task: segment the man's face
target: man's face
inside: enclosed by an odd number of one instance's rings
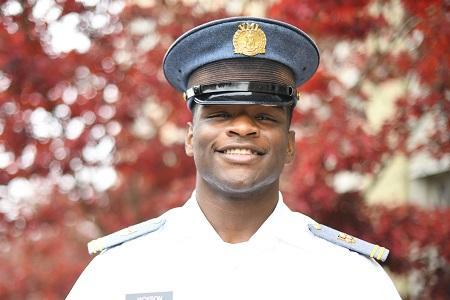
[[[292,161],[295,151],[293,131],[289,131],[289,123],[288,114],[285,108],[259,105],[199,105],[194,112],[193,123],[189,125],[185,146],[187,155],[193,156],[197,169],[197,175],[210,186],[231,193],[239,193],[256,191],[274,184],[278,189],[278,179],[285,164]]]

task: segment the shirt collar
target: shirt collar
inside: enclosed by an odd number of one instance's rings
[[[273,244],[274,239],[280,241],[300,247],[304,247],[304,238],[310,238],[310,235],[307,224],[312,222],[312,219],[300,213],[294,213],[287,207],[283,200],[283,195],[279,193],[278,201],[274,210],[253,236],[249,239],[248,243],[264,245],[265,244]],[[220,237],[206,218],[199,206],[196,197],[195,189],[191,196],[183,207],[186,210],[188,219],[185,222],[189,229],[187,234],[192,237],[196,237],[203,242],[224,243]]]
[[[279,200],[276,207],[272,213],[255,234],[252,239],[258,240],[262,242],[267,241],[267,242],[274,239],[279,242],[302,248],[309,247],[308,242],[311,237],[308,227],[308,224],[312,222],[312,219],[300,213],[291,211],[284,202],[281,192],[279,195]]]

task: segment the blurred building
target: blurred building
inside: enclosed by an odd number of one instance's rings
[[[380,203],[392,205],[409,202],[425,207],[450,207],[450,154],[445,154],[441,159],[436,159],[425,153],[419,153],[408,159],[404,156],[398,155],[387,162],[380,174],[367,185],[366,196],[369,203]],[[374,130],[377,130],[382,123],[394,113],[395,106],[394,102],[396,98],[404,93],[406,88],[404,83],[398,81],[394,81],[379,87],[368,90],[372,90],[372,96],[367,108],[367,115],[370,123]],[[431,120],[424,118],[417,126],[410,142],[413,145],[417,143],[426,143],[426,134],[430,131],[432,124]]]

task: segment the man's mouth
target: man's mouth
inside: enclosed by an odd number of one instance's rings
[[[228,149],[223,152],[224,154],[239,155],[258,155],[258,153],[249,149],[243,149],[235,148],[233,149]]]
[[[223,147],[216,149],[216,151],[224,154],[231,155],[264,155],[265,153],[266,152],[258,147],[252,146],[239,146],[241,147],[235,146],[225,146],[227,147]]]

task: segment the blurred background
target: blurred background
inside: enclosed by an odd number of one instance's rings
[[[219,0],[213,1],[185,0],[2,0],[0,7],[0,299],[63,299],[90,259],[85,245],[88,241],[127,226],[159,215],[169,208],[182,205],[194,187],[194,164],[184,153],[185,126],[191,116],[182,99],[165,81],[161,68],[162,59],[167,49],[177,36],[198,24],[221,17],[243,15],[264,16],[285,21],[301,28],[316,41],[321,53],[321,65],[313,79],[300,88],[302,95],[295,112],[292,127],[296,131],[297,157],[283,175],[282,189],[291,208],[309,215],[318,221],[390,249],[390,257],[384,265],[405,299],[450,299],[450,78],[450,2],[445,0],[351,0],[347,1],[315,0]]]

